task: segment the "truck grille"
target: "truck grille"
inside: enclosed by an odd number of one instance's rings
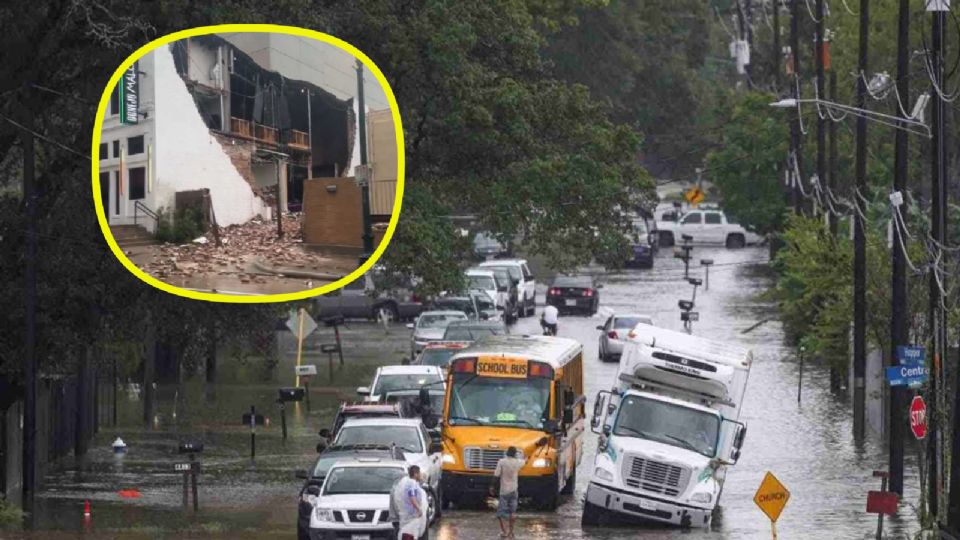
[[[627,485],[632,487],[659,494],[675,497],[684,491],[691,475],[689,469],[666,463],[644,459],[637,456],[628,456],[624,463],[623,470],[623,476]]]
[[[464,449],[464,462],[467,469],[477,469],[494,470],[499,460],[505,456],[505,451],[497,449],[485,449],[474,447]]]
[[[375,510],[347,510],[348,517],[351,523],[370,523],[374,521],[374,517],[376,512]]]

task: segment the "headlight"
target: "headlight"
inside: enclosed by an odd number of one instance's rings
[[[315,510],[315,515],[318,521],[325,522],[333,522],[334,520],[333,514],[332,510],[317,507]]]
[[[537,468],[546,468],[552,466],[552,460],[545,458],[538,458],[532,461],[532,467]]]
[[[712,500],[712,493],[701,492],[699,493],[695,493],[691,496],[690,500],[694,502],[703,503],[710,503]]]
[[[456,463],[455,455],[447,453],[443,453],[442,457],[442,461],[443,463],[452,464]]]
[[[597,467],[595,470],[595,476],[599,479],[612,482],[614,479],[613,473],[601,467]]]

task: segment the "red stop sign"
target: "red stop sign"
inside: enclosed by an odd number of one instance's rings
[[[915,396],[910,405],[909,412],[910,424],[912,432],[917,439],[923,439],[927,432],[927,410],[925,402],[921,396]]]

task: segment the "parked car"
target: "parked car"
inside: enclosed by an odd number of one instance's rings
[[[429,507],[427,511],[428,523],[433,523],[436,518],[440,516],[443,495],[440,491],[440,481],[442,468],[441,457],[442,448],[439,434],[431,434],[421,419],[384,419],[360,419],[347,421],[334,440],[335,445],[363,444],[394,445],[403,452],[406,463],[419,466],[421,471],[421,481],[428,494]]]
[[[507,331],[506,327],[502,321],[466,321],[464,322],[455,322],[448,325],[443,338],[444,341],[450,341],[473,342],[483,336],[490,335],[506,335]]]
[[[469,342],[453,341],[435,341],[427,344],[416,358],[411,362],[415,365],[427,365],[436,366],[445,369],[449,363],[450,359],[455,353],[469,345]]]
[[[656,235],[650,233],[646,220],[642,217],[637,217],[632,220],[632,229],[627,238],[630,243],[630,257],[626,262],[627,267],[633,266],[647,268],[652,268],[654,264],[655,255],[658,250],[658,244]]]
[[[490,267],[489,269],[493,271],[497,285],[497,291],[500,296],[503,309],[503,318],[507,324],[513,324],[521,315],[521,308],[518,298],[518,290],[517,286],[511,278],[508,269],[501,267]]]
[[[530,270],[526,260],[520,259],[501,259],[499,260],[487,261],[480,264],[479,268],[503,268],[507,270],[518,289],[518,298],[520,305],[520,316],[524,317],[534,315],[536,307],[536,282],[535,278]]]
[[[578,312],[591,315],[597,312],[599,305],[599,290],[601,286],[596,284],[591,276],[557,276],[548,290],[547,295],[547,304],[556,307],[560,313]]]
[[[319,493],[314,500],[314,510],[310,515],[310,536],[312,540],[340,539],[391,539],[395,537],[392,522],[388,519],[391,490],[397,480],[405,475],[408,467],[405,462],[391,459],[366,458],[339,461],[330,467]]]
[[[400,365],[378,367],[370,387],[357,387],[357,394],[364,397],[366,401],[379,402],[382,395],[390,391],[420,388],[428,385],[443,388],[444,375],[441,369],[435,366]]]
[[[468,319],[477,320],[498,320],[502,318],[502,311],[498,310],[493,300],[485,293],[481,291],[471,291],[463,293],[446,295],[435,299],[431,304],[431,309],[437,311],[441,310],[460,311],[465,313]]]
[[[297,477],[305,481],[300,490],[298,504],[297,536],[299,540],[311,540],[309,534],[311,514],[323,483],[330,468],[338,461],[363,458],[368,459],[394,460],[404,462],[404,453],[394,445],[344,445],[342,446],[330,446],[321,451],[309,469],[297,471]]]
[[[444,333],[446,326],[451,322],[458,320],[467,320],[467,315],[462,311],[445,310],[447,311],[428,311],[420,314],[415,323],[411,323],[406,326],[413,331],[411,338],[411,358],[415,358],[429,342],[440,340]]]
[[[758,244],[764,241],[763,237],[747,230],[720,209],[708,209],[690,210],[675,222],[669,221],[658,221],[656,225],[659,244],[668,247],[680,242],[683,235],[691,237],[691,244],[707,244],[724,245],[728,248],[741,248],[747,245]]]
[[[408,283],[385,290],[377,290],[377,280],[388,281],[382,274],[375,270],[369,272],[338,290],[325,295],[314,297],[313,302],[313,311],[316,318],[340,317],[378,320],[382,318],[392,321],[415,318],[423,311],[423,306],[419,299],[412,293],[413,285]]]
[[[494,257],[504,256],[509,254],[509,249],[500,242],[488,232],[478,232],[474,237],[473,242],[475,255],[481,259],[486,259]]]
[[[653,319],[650,315],[634,313],[624,313],[611,315],[604,324],[596,327],[601,333],[599,340],[599,349],[598,356],[601,361],[605,362],[619,359],[622,353],[624,344],[630,331],[639,324],[655,325]]]

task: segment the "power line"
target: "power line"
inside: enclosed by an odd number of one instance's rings
[[[25,126],[1,113],[0,112],[0,117],[9,123],[31,134],[40,139],[55,145],[71,153],[91,161],[91,156],[73,149],[61,143]]]

